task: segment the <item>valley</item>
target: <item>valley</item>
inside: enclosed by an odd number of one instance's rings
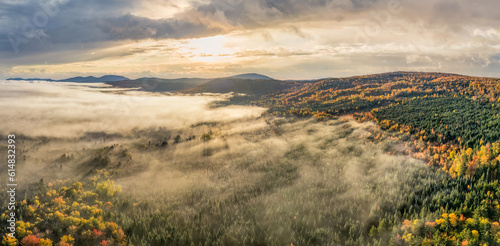
[[[220,80],[228,89],[207,86],[217,82],[202,81],[191,91],[161,93],[142,89],[80,84],[68,86],[49,82],[28,85],[7,83],[8,94],[34,99],[42,96],[44,103],[10,120],[20,122],[43,112],[50,112],[53,122],[41,122],[43,131],[30,127],[30,123],[3,126],[0,130],[4,137],[14,129],[19,150],[17,177],[21,192],[17,212],[22,215],[16,226],[20,240],[48,240],[59,244],[94,245],[98,244],[131,245],[230,245],[234,244],[253,245],[454,245],[458,242],[495,245],[500,237],[497,233],[500,211],[497,174],[500,150],[496,133],[499,92],[496,79],[434,73],[395,72],[391,73],[315,81],[290,81],[235,79]],[[1,155],[4,159],[7,146],[1,145]],[[114,108],[117,113],[104,113],[104,109]],[[28,106],[19,105],[9,110],[19,110]],[[62,100],[67,102],[65,106],[57,104]],[[0,111],[6,117],[11,111]],[[214,92],[233,92],[219,95]],[[87,103],[93,97],[94,104]]]

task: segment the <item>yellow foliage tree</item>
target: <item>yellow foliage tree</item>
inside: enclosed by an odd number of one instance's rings
[[[53,242],[49,239],[42,239],[44,238],[40,239],[39,244],[39,246],[52,246],[53,244]]]
[[[61,236],[61,241],[65,242],[69,244],[72,244],[74,242],[74,238],[70,235],[66,235],[62,237]]]
[[[17,246],[17,239],[6,234],[6,235],[3,236],[2,245],[5,246]]]

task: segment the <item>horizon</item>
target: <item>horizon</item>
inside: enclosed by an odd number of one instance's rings
[[[261,75],[265,76],[270,77],[265,74],[255,73],[245,73],[243,74],[233,74],[228,76],[220,77],[177,77],[173,78],[157,77],[129,77],[119,74],[113,74],[91,75],[83,74],[70,77],[51,78],[47,77],[42,78],[34,77],[19,77],[3,78],[1,79],[8,80],[54,80],[54,81],[67,79],[79,77],[91,77],[100,78],[106,76],[121,76],[126,77],[130,80],[144,79],[149,78],[153,78],[170,80],[183,79],[208,79],[229,78],[234,77],[240,75],[245,75],[250,74]],[[277,78],[271,77],[272,79],[284,81],[310,81],[332,79],[336,79],[356,77],[387,74],[394,73],[430,73],[447,74],[461,76],[483,78],[498,78],[500,77],[479,76],[475,75],[455,73],[451,72],[431,71],[404,71],[393,71],[376,73],[364,74],[351,75],[349,76],[335,77],[309,78],[305,79],[297,78]]]
[[[347,77],[398,71],[444,72],[482,77],[500,77],[500,30],[496,24],[500,18],[496,11],[500,6],[498,1],[486,0],[481,4],[464,0],[449,2],[391,0],[369,1],[345,0],[278,1],[262,0],[255,1],[227,0],[116,1],[92,2],[77,0],[56,0],[36,2],[25,0],[0,3],[0,24],[6,28],[0,32],[0,78],[31,77],[60,79],[78,76],[97,76],[116,74],[131,78],[151,77],[166,78],[215,78],[247,73],[257,73],[281,80],[307,80],[332,77]]]

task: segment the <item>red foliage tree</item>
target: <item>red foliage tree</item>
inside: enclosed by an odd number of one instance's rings
[[[29,235],[25,237],[21,240],[21,245],[24,246],[38,246],[40,241],[41,240],[34,235]]]

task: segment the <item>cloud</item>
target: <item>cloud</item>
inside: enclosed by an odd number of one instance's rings
[[[421,56],[417,54],[407,55],[406,60],[407,64],[410,64],[415,63],[419,61],[428,62],[432,62],[432,59],[428,56]]]
[[[239,33],[254,33],[246,40],[238,39],[238,52],[257,50],[262,51],[254,54],[275,54],[277,49],[284,47],[289,50],[317,50],[326,45],[340,49],[347,46],[355,50],[360,41],[370,51],[382,46],[394,46],[393,50],[379,50],[379,55],[402,53],[395,61],[407,62],[406,57],[431,57],[420,61],[421,65],[432,65],[439,60],[468,56],[480,61],[499,52],[494,46],[500,37],[496,26],[500,18],[500,2],[492,0],[483,0],[479,3],[465,0],[447,1],[359,0],[259,0],[251,1],[231,0],[149,1],[143,0],[135,1],[129,0],[119,1],[45,0],[40,3],[48,3],[55,14],[50,15],[37,1],[3,1],[0,5],[0,24],[5,27],[0,32],[0,70],[9,72],[14,67],[84,63],[95,60],[110,61],[139,54],[140,50],[115,50],[123,45],[151,41],[185,41],[189,39],[223,35],[234,38]],[[187,61],[191,58],[184,52],[175,52],[164,56],[165,60],[175,60],[174,55]],[[479,73],[484,65],[469,68],[470,73]],[[401,52],[398,47],[412,46],[409,51]],[[26,22],[36,24],[34,29],[27,28]],[[460,46],[460,44],[476,43],[475,47]],[[156,60],[152,57],[143,57],[143,61]],[[291,52],[280,57],[292,56],[296,52]],[[364,74],[365,70],[360,70],[355,74]],[[309,54],[311,58],[322,54]],[[47,21],[43,17],[43,12],[48,16]],[[283,69],[281,74],[289,74]],[[417,69],[416,63],[410,62]],[[379,67],[380,72],[386,67]],[[289,34],[296,35],[292,39]],[[45,68],[49,73],[51,68]]]
[[[482,37],[488,39],[500,39],[500,32],[496,29],[490,27],[488,28],[477,28],[473,30],[472,35],[475,36]]]
[[[213,25],[205,25],[202,21],[197,19],[189,20],[178,20],[168,19],[156,20],[130,15],[125,15],[119,17],[100,20],[89,24],[97,27],[101,32],[107,35],[106,39],[113,40],[128,40],[157,39],[176,39],[210,36],[223,32],[220,27]]]

